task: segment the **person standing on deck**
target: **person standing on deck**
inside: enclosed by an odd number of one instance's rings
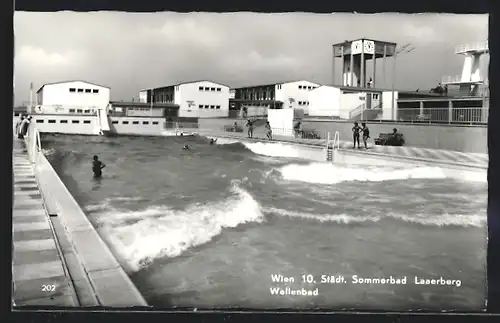
[[[20,133],[19,138],[22,139],[27,135],[28,129],[30,122],[31,116],[27,116],[29,117],[25,117],[23,121],[20,126]]]
[[[265,127],[267,131],[266,130],[266,135],[269,140],[272,140],[272,131],[269,121],[266,121]]]
[[[366,123],[362,123],[362,129],[361,129],[363,137],[363,140],[364,144],[366,150],[367,148],[367,141],[370,137],[370,133],[368,127],[367,128]],[[359,147],[359,144],[358,145]]]
[[[249,118],[246,125],[248,128],[248,138],[253,138],[253,125],[254,121],[250,119]]]
[[[19,119],[16,121],[15,126],[15,134],[20,140],[21,138],[21,124],[23,123],[25,116],[21,114]]]
[[[353,149],[356,148],[356,142],[358,146],[358,150],[360,147],[360,136],[361,128],[358,123],[359,122],[354,122],[354,125],[352,129],[353,135],[353,140],[354,144]]]

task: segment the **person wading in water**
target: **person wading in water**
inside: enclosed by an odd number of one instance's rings
[[[94,155],[93,158],[92,169],[94,174],[94,178],[96,179],[100,179],[102,176],[102,169],[107,166],[104,164],[99,160],[97,155]]]
[[[358,150],[360,147],[360,136],[361,128],[358,123],[359,122],[354,122],[354,125],[352,129],[353,135],[353,140],[354,144],[353,149],[356,148],[356,142],[358,146]]]

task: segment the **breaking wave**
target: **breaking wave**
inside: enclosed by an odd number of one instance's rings
[[[230,187],[232,196],[221,201],[209,203],[191,205],[182,210],[174,209],[164,206],[152,206],[138,211],[124,211],[109,207],[109,200],[100,206],[88,206],[85,210],[96,214],[90,214],[102,236],[107,240],[116,255],[127,270],[133,272],[149,266],[157,259],[176,257],[191,248],[208,243],[221,234],[224,229],[237,227],[243,224],[265,222],[267,216],[285,217],[297,220],[316,221],[341,225],[371,223],[387,220],[394,220],[427,226],[442,227],[450,226],[469,227],[483,227],[486,222],[486,210],[481,210],[472,215],[448,214],[435,215],[423,214],[416,214],[408,215],[392,213],[384,215],[375,215],[357,216],[344,213],[322,214],[294,211],[272,207],[264,207],[247,191],[242,187],[238,181],[233,181]],[[134,198],[123,197],[124,202]]]
[[[292,164],[286,165],[278,169],[281,174],[283,179],[293,181],[298,181],[317,184],[325,184],[329,185],[347,181],[376,182],[413,179],[442,179],[451,177],[473,182],[486,182],[486,173],[482,174],[478,172],[456,171],[447,170],[437,167],[422,166],[400,169],[378,167],[366,168],[359,168],[349,167],[327,163],[320,163],[301,164]]]
[[[330,163],[311,163],[305,165],[291,164],[281,167],[279,170],[282,175],[283,179],[288,180],[305,182],[319,184],[335,184],[348,181],[364,181],[377,182],[394,180],[415,179],[438,179],[447,178],[442,169],[435,167],[417,167],[406,169],[360,168],[352,168],[340,166]]]
[[[233,195],[227,199],[217,203],[201,204],[192,205],[183,210],[177,210],[164,206],[155,206],[137,211],[121,211],[114,209],[98,214],[95,218],[98,229],[108,240],[118,256],[125,264],[128,270],[135,271],[148,266],[156,259],[167,257],[174,257],[178,256],[188,249],[197,246],[207,243],[220,234],[224,228],[234,228],[245,223],[264,221],[264,216],[257,201],[246,191],[234,182],[230,189]]]

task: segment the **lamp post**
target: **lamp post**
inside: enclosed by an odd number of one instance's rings
[[[395,89],[396,67],[396,62],[398,55],[403,53],[408,53],[414,50],[415,48],[411,46],[411,42],[400,47],[395,50],[393,58],[392,79],[392,84],[391,88],[392,92],[391,98],[392,97],[391,105],[392,109],[392,118],[395,122],[397,118],[397,110],[394,102],[395,100]]]

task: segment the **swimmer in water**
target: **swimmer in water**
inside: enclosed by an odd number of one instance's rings
[[[183,150],[189,150],[190,149],[188,145],[186,145],[188,144],[184,145]]]
[[[97,155],[95,155],[93,156],[92,169],[94,174],[94,178],[97,179],[101,178],[102,176],[102,169],[107,166],[104,164],[99,160]]]
[[[211,138],[210,141],[210,145],[212,145],[216,143],[217,141],[217,139]]]

